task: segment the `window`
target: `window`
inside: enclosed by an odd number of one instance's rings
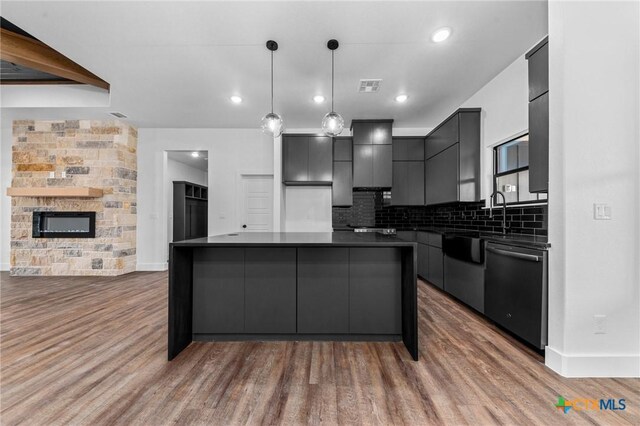
[[[502,144],[494,148],[494,189],[504,193],[506,204],[543,203],[547,201],[547,194],[542,194],[530,193],[528,189],[529,184],[528,133],[517,138]],[[501,201],[500,197],[496,197],[493,201],[494,205]]]

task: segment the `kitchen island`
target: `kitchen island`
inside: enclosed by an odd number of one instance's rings
[[[418,360],[417,323],[417,245],[391,236],[369,233],[338,232],[334,233],[260,233],[249,232],[222,235],[170,243],[169,280],[168,359],[173,359],[193,341],[266,340],[398,341],[402,340],[413,359]]]

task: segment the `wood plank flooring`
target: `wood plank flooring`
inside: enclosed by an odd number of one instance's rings
[[[419,316],[420,362],[413,362],[402,343],[254,342],[194,343],[170,363],[166,361],[167,273],[134,273],[116,278],[74,277],[10,277],[5,273],[0,274],[0,374],[0,421],[1,425],[112,424],[321,424],[474,424],[640,424],[640,379],[564,379],[542,365],[542,357],[522,345],[470,310],[424,282],[419,282]],[[569,398],[626,398],[626,412],[573,411],[565,414],[553,407],[559,395]]]

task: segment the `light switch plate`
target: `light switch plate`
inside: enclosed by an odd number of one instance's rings
[[[49,178],[53,179],[54,177],[55,179],[55,173],[54,171],[50,171],[49,174]]]
[[[66,178],[66,171],[62,171],[61,174],[61,178]]]
[[[607,204],[604,204],[594,203],[594,220],[611,220],[611,206]]]

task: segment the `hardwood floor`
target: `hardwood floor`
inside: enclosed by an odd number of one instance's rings
[[[0,275],[1,424],[201,424],[473,424],[640,424],[640,379],[564,379],[545,367],[538,355],[428,284],[419,282],[420,362],[413,362],[402,343],[262,342],[194,343],[170,363],[166,361],[167,273],[136,273],[114,278],[76,277],[9,277],[5,272]],[[626,398],[626,411],[571,411],[565,414],[553,407],[559,395],[569,398]]]

